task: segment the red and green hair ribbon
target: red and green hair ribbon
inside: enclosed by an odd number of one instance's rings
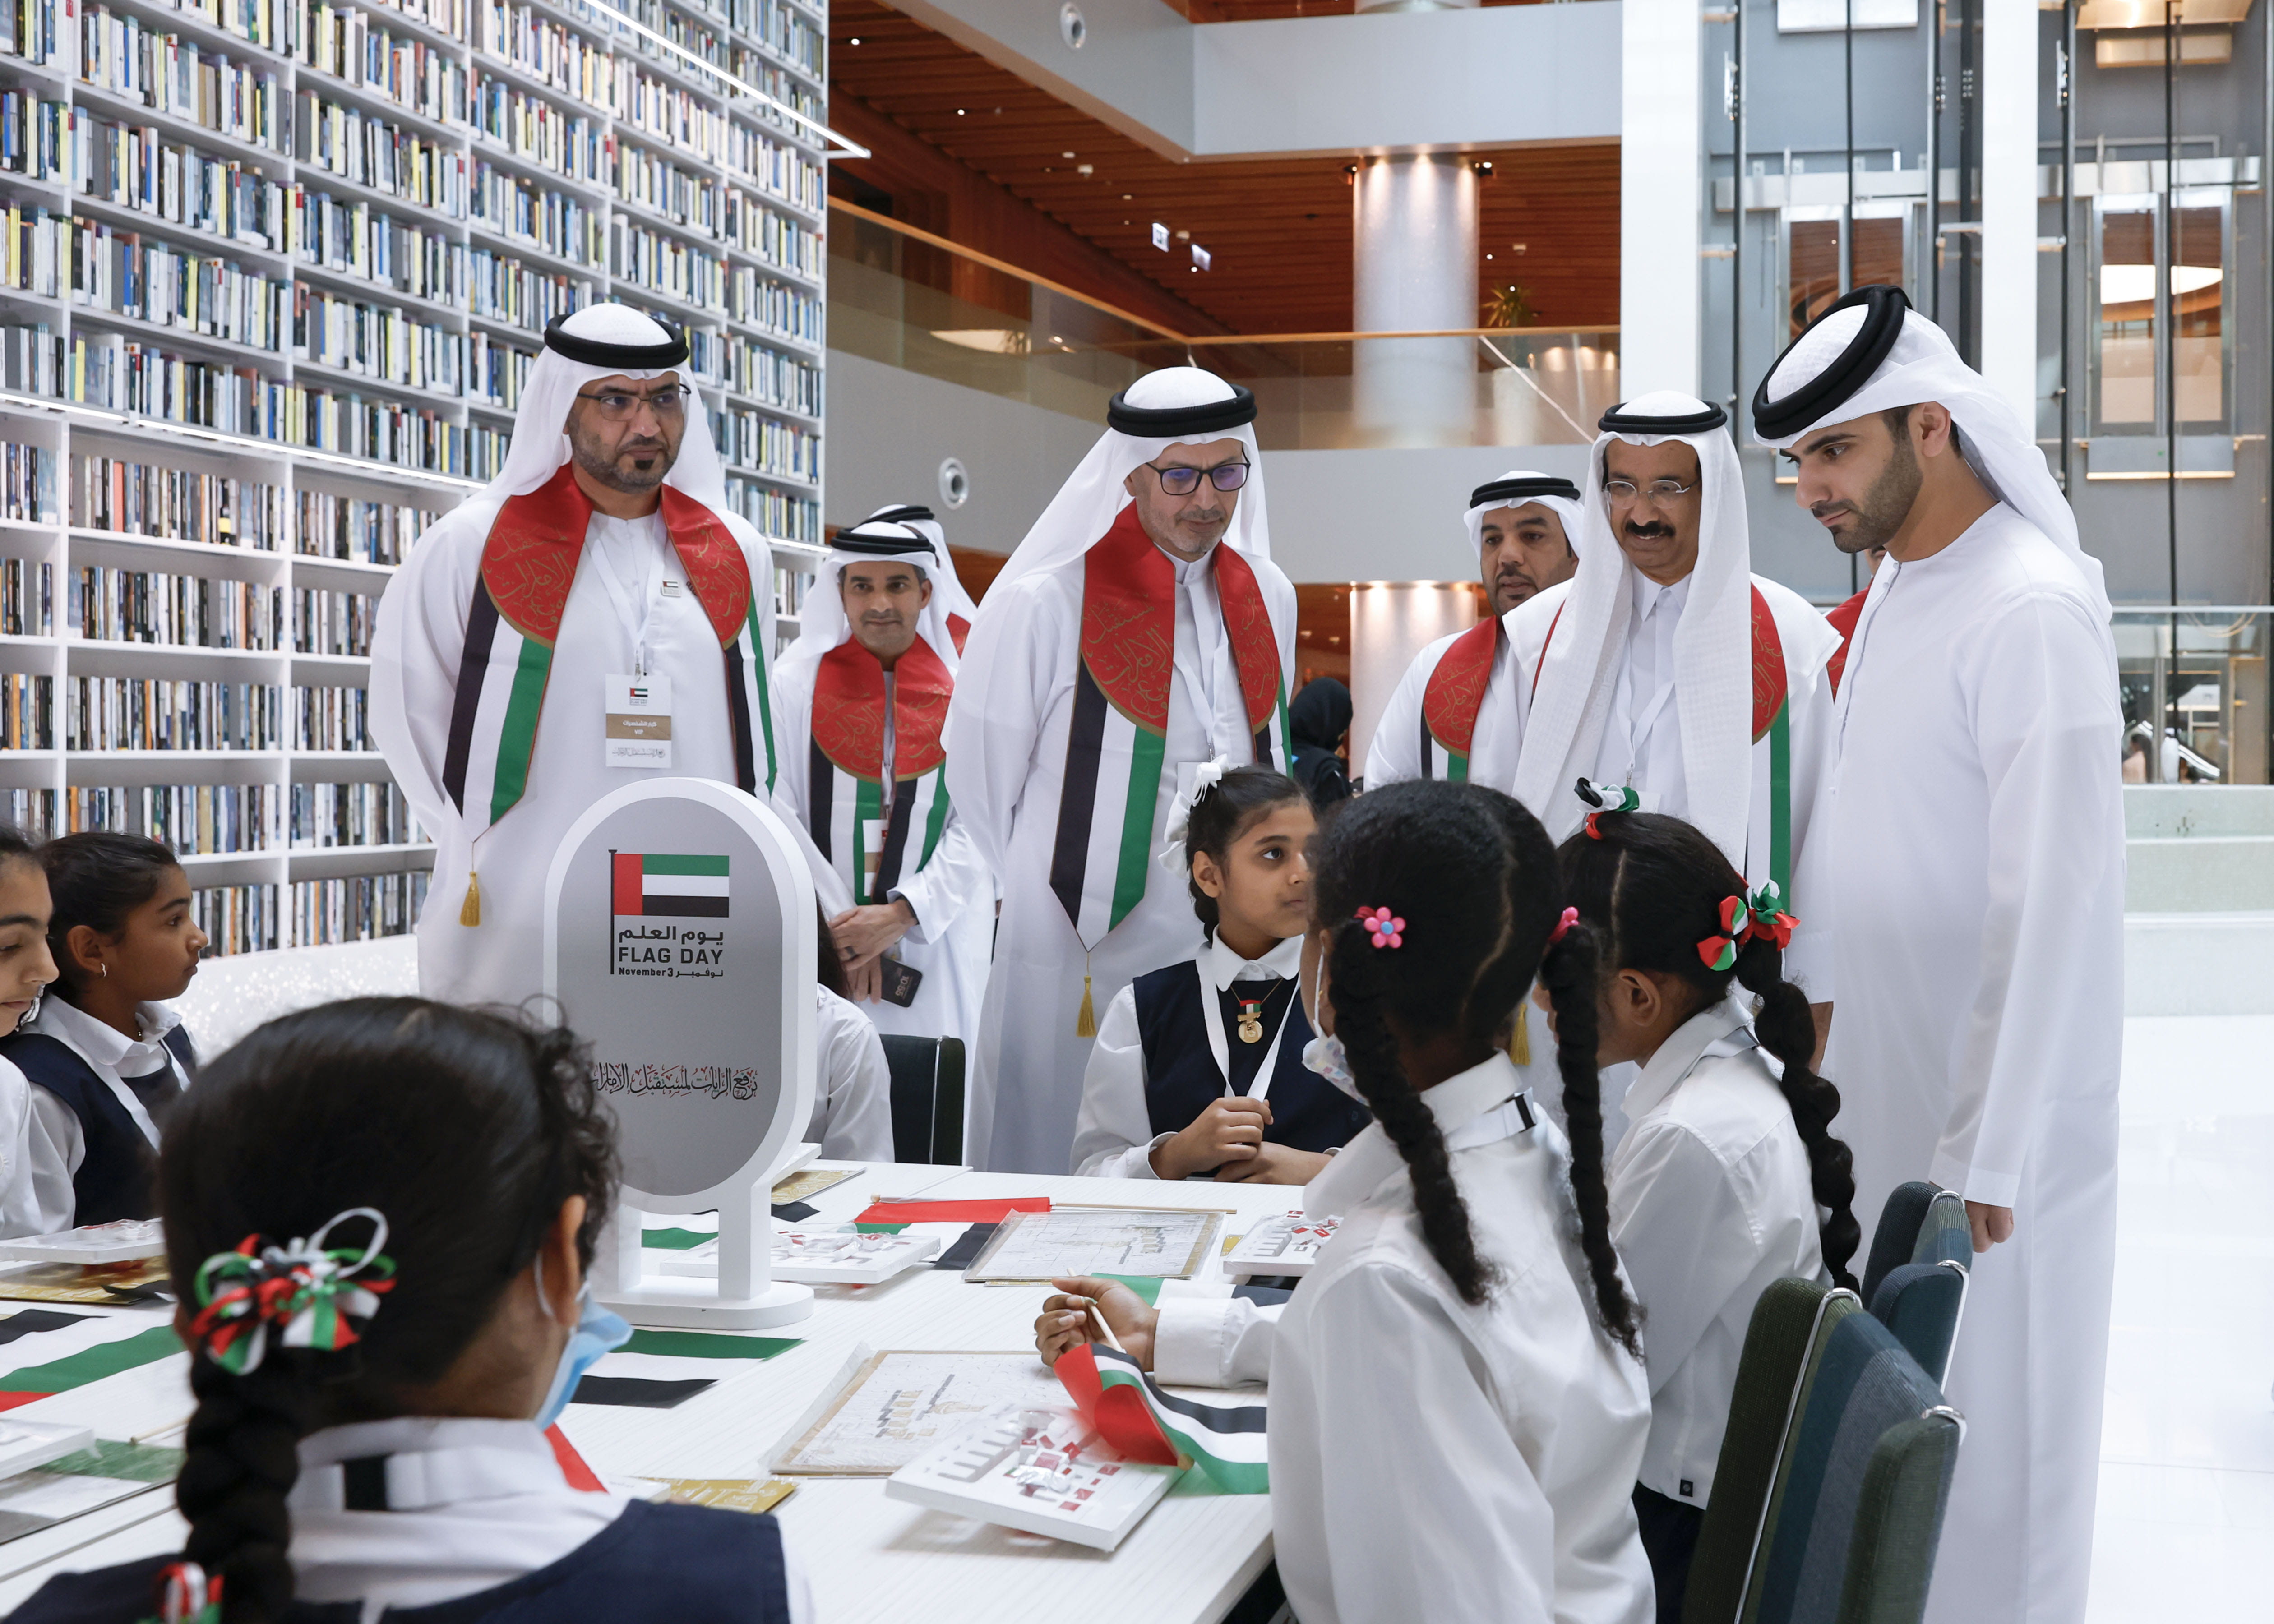
[[[374,1209],[361,1207],[338,1214],[310,1237],[282,1245],[250,1235],[233,1251],[213,1254],[200,1267],[192,1286],[199,1307],[189,1328],[190,1340],[224,1369],[241,1376],[259,1368],[269,1347],[272,1327],[281,1346],[335,1352],[359,1341],[357,1326],[373,1316],[394,1282],[395,1264],[382,1251],[388,1232],[385,1218]],[[354,1217],[370,1220],[373,1233],[363,1247],[327,1248],[325,1242],[335,1228]]]

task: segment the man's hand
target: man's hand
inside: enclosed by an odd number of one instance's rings
[[[881,996],[881,957],[873,957],[856,965],[847,964],[847,970],[851,1002],[857,1004],[878,1002]]]
[[[849,971],[855,966],[869,965],[898,943],[915,923],[915,911],[903,898],[896,898],[885,904],[860,906],[847,910],[828,921],[840,953]]]
[[[1146,1370],[1152,1369],[1155,1333],[1159,1313],[1127,1286],[1097,1277],[1072,1277],[1051,1282],[1061,1294],[1048,1298],[1035,1323],[1036,1347],[1046,1365],[1053,1365],[1064,1354],[1096,1339],[1086,1308],[1093,1304],[1124,1349]]]
[[[1977,1254],[1987,1252],[1992,1246],[2009,1240],[2015,1230],[2013,1208],[1968,1200],[1965,1205],[1972,1233],[1973,1250]]]
[[[1215,1173],[1217,1182],[1239,1182],[1305,1185],[1323,1171],[1331,1159],[1323,1154],[1300,1151],[1283,1145],[1267,1142],[1260,1144],[1254,1157],[1225,1163]]]
[[[1211,1101],[1188,1127],[1154,1148],[1149,1160],[1156,1176],[1165,1180],[1178,1179],[1256,1158],[1262,1144],[1263,1128],[1272,1121],[1269,1100],[1225,1095]]]

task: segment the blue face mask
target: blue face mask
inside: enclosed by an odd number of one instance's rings
[[[625,1320],[595,1302],[589,1282],[580,1297],[580,1317],[562,1351],[549,1389],[534,1419],[540,1431],[551,1426],[568,1403],[582,1376],[606,1353],[624,1345],[632,1336],[632,1328]]]

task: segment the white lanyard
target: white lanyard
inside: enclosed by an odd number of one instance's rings
[[[1224,1028],[1219,990],[1203,974],[1201,978],[1202,1010],[1213,1056],[1225,1084],[1224,1092],[1227,1098],[1234,1094],[1230,1076],[1228,1041]],[[1289,1023],[1287,1019],[1297,1000],[1291,997],[1246,1098],[1267,1099],[1276,1066],[1276,1059]],[[1235,989],[1240,984],[1237,980],[1232,984]]]
[[[638,583],[638,604],[631,602],[627,583],[619,579],[608,548],[595,549],[597,571],[632,645],[635,676],[647,676],[651,662],[647,644],[647,628],[656,595],[655,582],[661,567],[651,548],[647,549]]]

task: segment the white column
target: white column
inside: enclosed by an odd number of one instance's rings
[[[1475,624],[1477,597],[1467,582],[1372,582],[1353,583],[1351,599],[1351,681],[1353,711],[1349,756],[1352,776],[1362,776],[1372,734],[1387,702],[1414,657],[1431,642]]]
[[[2038,164],[2038,14],[2037,0],[1984,0],[1983,26],[1983,81],[1977,102],[1983,121],[1981,232],[1982,283],[1980,370],[1987,380],[2007,398],[2031,434],[2037,425]]]
[[[1696,395],[1700,387],[1701,108],[1699,86],[1701,21],[1697,0],[1623,0],[1621,298],[1621,387],[1630,398],[1661,389]]]
[[[1477,180],[1468,160],[1457,154],[1381,156],[1362,161],[1354,190],[1354,322],[1359,332],[1463,329],[1479,326]],[[1381,447],[1472,444],[1479,402],[1477,347],[1472,338],[1359,341],[1353,355],[1353,406],[1359,443]]]

